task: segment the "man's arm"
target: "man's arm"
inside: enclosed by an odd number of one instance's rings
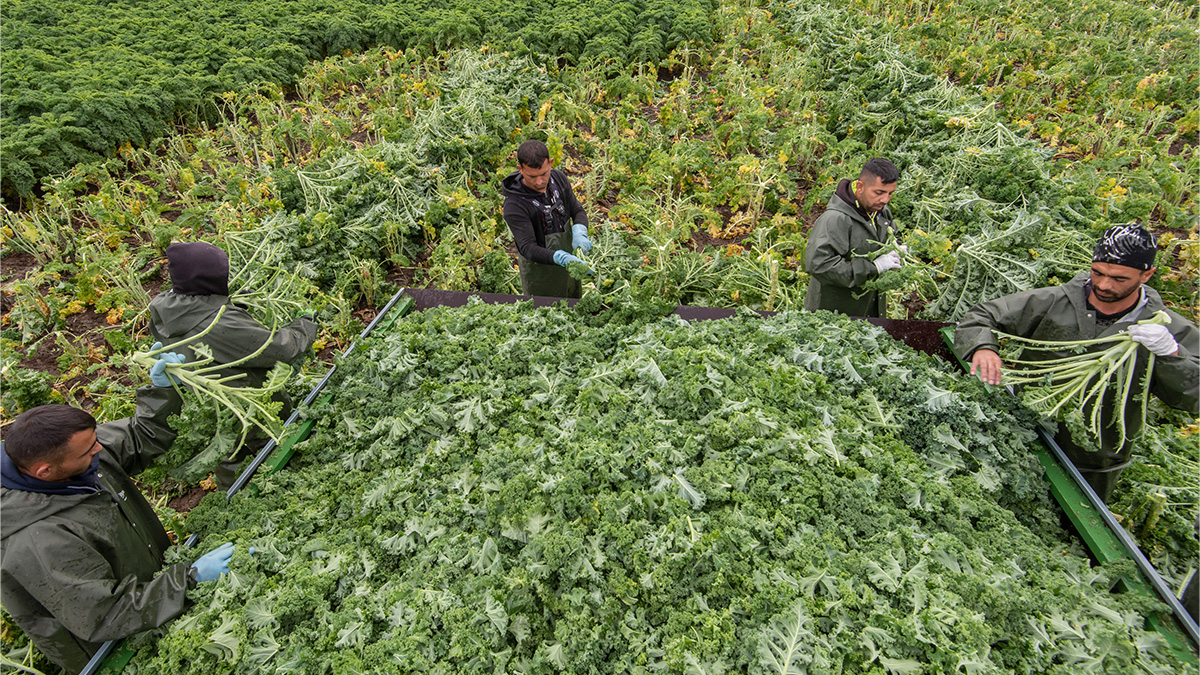
[[[172,564],[150,582],[141,582],[134,576],[116,577],[110,564],[100,552],[61,524],[32,525],[33,530],[19,543],[6,540],[5,562],[19,561],[19,564],[5,564],[5,572],[73,634],[89,642],[98,642],[125,637],[163,624],[182,613],[186,605],[186,591],[194,583],[189,574],[189,563]]]
[[[1178,352],[1172,356],[1160,356],[1155,359],[1154,371],[1151,383],[1151,391],[1165,403],[1175,408],[1197,414],[1200,406],[1200,330],[1181,316],[1174,312],[1168,312],[1172,321],[1168,326],[1178,345]]]
[[[514,203],[515,200],[510,199],[505,202],[503,216],[513,235],[514,242],[521,256],[536,263],[551,265],[555,264],[553,251],[538,244],[534,229],[527,212]]]
[[[129,475],[136,475],[151,463],[153,459],[167,450],[177,434],[168,424],[169,416],[178,413],[182,404],[181,398],[173,387],[144,386],[137,390],[137,402],[134,416],[98,425],[96,429],[97,439]]]
[[[827,212],[818,218],[810,232],[805,253],[805,268],[810,275],[816,278],[824,285],[847,288],[857,287],[880,274],[878,269],[870,258],[862,258],[854,257],[850,239],[850,228],[844,217]]]
[[[976,305],[966,313],[956,326],[954,349],[957,355],[964,360],[971,362],[971,375],[978,374],[982,380],[990,384],[1000,384],[1001,374],[1001,360],[998,354],[999,342],[994,331],[1029,337],[1053,302],[1047,288],[1009,295]]]

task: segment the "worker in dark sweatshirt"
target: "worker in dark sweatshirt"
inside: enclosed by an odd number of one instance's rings
[[[572,253],[576,248],[586,252],[593,246],[588,237],[588,216],[575,196],[565,173],[554,168],[546,144],[537,140],[527,140],[518,147],[518,170],[502,180],[501,189],[504,196],[503,215],[513,235],[519,256],[519,268],[523,294],[575,298],[581,295],[581,284],[567,273],[566,266],[572,262],[582,262]]]

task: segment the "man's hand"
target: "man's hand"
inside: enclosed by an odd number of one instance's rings
[[[572,249],[581,249],[586,253],[592,248],[592,244],[587,235],[587,226],[581,223],[577,223],[572,226]]]
[[[235,547],[233,543],[228,542],[201,556],[190,566],[197,570],[196,577],[197,581],[204,582],[216,580],[223,574],[229,571],[229,563]]]
[[[1132,340],[1141,344],[1158,356],[1172,356],[1178,353],[1179,345],[1166,326],[1154,324],[1134,325],[1127,330],[1129,336]]]
[[[886,271],[901,268],[902,262],[899,253],[895,251],[891,251],[874,259],[874,263],[880,274]]]
[[[158,359],[150,369],[150,377],[153,385],[159,387],[171,387],[173,383],[177,384],[180,381],[175,377],[165,373],[168,364],[182,364],[185,360],[186,356],[173,352],[168,352],[160,355]],[[156,342],[151,346],[151,351],[160,350],[163,346],[161,342]]]
[[[570,253],[560,250],[555,251],[553,256],[555,264],[556,264],[565,268],[569,263],[576,262],[582,263],[584,261]]]
[[[988,384],[999,385],[1001,381],[1001,374],[1002,362],[997,352],[986,348],[981,348],[976,351],[972,358],[970,373],[972,375],[978,374],[981,380]]]

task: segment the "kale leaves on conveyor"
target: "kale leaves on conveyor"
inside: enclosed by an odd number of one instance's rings
[[[223,494],[207,499],[188,520],[204,537],[197,551],[230,539],[238,544],[230,575],[191,591],[196,604],[156,641],[149,637],[134,661],[140,673],[252,672],[623,673],[1041,673],[1184,672],[1159,634],[1146,630],[1144,618],[1163,609],[1155,600],[1109,591],[1129,565],[1093,566],[1061,527],[1032,451],[1031,418],[1005,397],[890,339],[874,326],[825,313],[784,313],[765,320],[747,312],[728,320],[688,323],[674,317],[589,326],[571,309],[473,303],[465,308],[429,310],[405,319],[340,365],[332,404],[307,411],[319,425],[284,472],[262,477],[226,505]]]

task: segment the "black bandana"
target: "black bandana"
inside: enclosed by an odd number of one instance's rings
[[[1092,262],[1096,262],[1119,265],[1144,271],[1153,267],[1158,245],[1153,235],[1139,224],[1127,224],[1110,227],[1100,239],[1096,246]]]

